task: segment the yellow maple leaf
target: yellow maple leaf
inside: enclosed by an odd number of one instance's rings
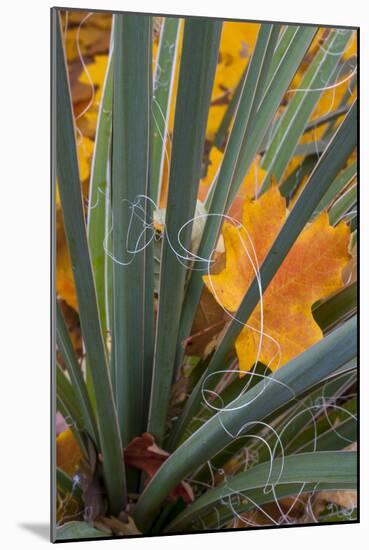
[[[313,317],[311,307],[316,301],[343,287],[342,272],[350,258],[348,251],[350,232],[348,227],[343,221],[335,227],[330,226],[327,212],[323,212],[311,223],[307,225],[298,238],[263,295],[263,328],[261,324],[261,304],[257,306],[236,341],[236,351],[239,359],[240,375],[251,369],[257,359],[274,371],[321,339],[324,335]],[[204,282],[220,304],[230,312],[236,312],[255,275],[247,253],[253,258],[250,241],[254,247],[259,268],[284,223],[288,213],[284,199],[281,195],[277,186],[273,186],[257,200],[246,197],[243,210],[243,227],[237,227],[227,222],[223,226],[223,233],[226,255],[226,266],[220,273],[204,277]],[[259,356],[258,351],[262,327],[263,333]]]
[[[78,307],[74,281],[69,252],[64,234],[61,210],[57,214],[57,239],[56,262],[56,290],[58,297],[64,300],[73,308],[78,312]]]
[[[70,476],[74,476],[78,469],[80,461],[82,458],[82,454],[79,446],[71,430],[70,429],[66,429],[57,436],[56,443],[57,466]]]
[[[72,478],[77,472],[79,468],[80,462],[83,457],[79,446],[70,429],[67,429],[58,435],[56,440],[57,462],[57,466]],[[57,510],[57,520],[60,524],[72,519],[77,519],[83,509],[83,506],[80,498],[76,497],[72,492],[65,495],[59,495]]]
[[[79,76],[79,82],[89,88],[91,94],[91,80],[94,87],[92,103],[79,122],[79,125],[87,124],[88,131],[95,133],[97,123],[100,101],[101,103],[103,89],[108,65],[108,55],[96,55],[93,62],[89,63]]]
[[[83,182],[89,177],[90,173],[91,163],[94,147],[94,142],[88,138],[83,136],[83,137],[77,140],[77,150],[79,166],[80,178],[81,182]]]
[[[95,87],[95,100],[98,104],[101,98],[108,62],[108,55],[96,55],[93,62],[87,65],[88,75],[86,70],[82,71],[78,81],[91,87],[91,79]]]

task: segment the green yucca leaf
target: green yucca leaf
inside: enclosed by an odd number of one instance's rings
[[[328,208],[338,194],[340,194],[345,187],[352,181],[356,178],[357,174],[357,162],[355,161],[351,163],[346,168],[339,173],[332,183],[327,192],[322,199],[319,204],[314,213],[316,215],[326,208]]]
[[[341,31],[334,30],[326,42],[324,49],[319,50],[310,64],[292,99],[278,122],[278,126],[273,133],[273,138],[262,161],[262,167],[268,171],[262,185],[262,191],[266,190],[270,184],[272,174],[278,182],[282,177],[315,107],[319,100],[325,87],[330,83],[340,59],[339,53],[343,51],[352,34],[352,31]]]
[[[281,194],[289,201],[291,200],[295,193],[299,188],[300,183],[302,183],[305,177],[309,175],[314,167],[318,159],[316,152],[315,150],[314,153],[315,154],[305,157],[301,164],[295,168],[287,178],[283,181],[279,187]]]
[[[89,523],[80,521],[71,521],[64,524],[56,529],[56,541],[70,541],[83,539],[106,538],[110,536],[106,531],[102,531],[94,528]]]
[[[347,113],[350,107],[348,104],[342,107],[314,119],[306,124],[303,132],[304,134],[312,130],[316,129],[330,121],[334,121],[343,115]],[[268,146],[276,129],[279,128],[280,115],[272,126],[265,137],[262,145],[259,152],[262,154],[266,153],[268,149]],[[295,152],[303,153],[304,151],[303,147],[309,146],[309,148],[304,150],[308,151],[312,150],[312,142],[307,144],[298,144],[296,148]],[[320,141],[316,141],[314,142],[319,149],[319,143],[326,143],[326,140],[322,140]],[[326,136],[330,136],[332,132],[326,134]],[[317,150],[315,149],[314,153],[317,153]]]
[[[231,99],[227,109],[224,115],[217,131],[215,134],[212,146],[221,149],[226,142],[227,132],[230,126],[238,107],[239,102],[247,73],[247,65],[236,88]]]
[[[350,210],[350,220],[351,218],[350,224],[350,228],[353,233],[353,237],[357,238],[356,237],[357,225],[357,212],[352,210],[351,212]],[[351,250],[357,241],[353,238],[352,242],[351,243]]]
[[[56,381],[57,397],[63,404],[63,409],[67,412],[67,416],[63,415],[68,425],[72,422],[78,430],[86,429],[86,427],[81,410],[79,401],[72,385],[67,377],[64,373],[62,368],[59,363],[57,363],[56,370]]]
[[[191,472],[206,462],[239,435],[247,433],[247,429],[264,419],[320,381],[336,371],[356,356],[357,349],[356,336],[357,323],[354,317],[338,328],[322,340],[278,370],[264,382],[260,382],[232,403],[230,409],[220,411],[207,422],[177,449],[166,461],[142,493],[134,513],[135,522],[139,529],[145,532],[152,525],[159,506],[174,487]]]
[[[356,184],[351,187],[337,199],[329,211],[329,218],[331,225],[335,225],[345,217],[345,215],[348,215],[353,208],[357,202],[357,188]]]
[[[336,405],[343,394],[355,383],[356,373],[349,369],[347,373],[336,374],[334,378],[328,380],[319,385],[318,389],[311,391],[304,397],[300,398],[300,402],[286,409],[281,419],[272,421],[274,431],[270,430],[264,434],[261,441],[256,440],[253,447],[258,453],[258,463],[263,462],[270,459],[270,452],[267,445],[272,448],[275,456],[294,454],[301,451],[300,446],[305,442],[304,452],[322,450],[340,450],[350,444],[355,438],[345,439],[339,437],[340,427],[343,421],[352,420],[355,424],[357,420],[346,415],[337,427],[336,440],[334,448],[324,446],[324,438],[318,440],[322,435],[327,436],[327,430],[332,427],[334,421],[338,421],[339,410]],[[275,433],[278,433],[278,440]]]
[[[280,458],[274,460],[271,469],[271,463],[267,462],[258,465],[250,470],[236,475],[230,480],[216,488],[207,492],[187,508],[172,521],[164,531],[169,532],[175,532],[190,527],[192,523],[208,513],[215,507],[233,496],[240,496],[239,501],[233,499],[234,509],[239,514],[262,504],[275,501],[275,497],[271,488],[272,483],[277,490],[280,485],[291,484],[287,491],[281,494],[277,492],[280,497],[299,493],[304,483],[309,484],[308,490],[312,491],[314,487],[328,484],[329,488],[342,489],[351,489],[356,487],[357,452],[331,451],[333,452],[308,453]],[[228,509],[229,516],[234,517],[230,505]],[[223,514],[222,520],[226,519]]]
[[[322,380],[299,396],[299,403],[288,403],[278,411],[278,416],[273,412],[270,417],[264,419],[279,433],[285,429],[285,438],[288,442],[293,439],[293,435],[306,427],[307,422],[312,420],[313,412],[301,414],[306,408],[322,402],[322,395],[336,397],[355,382],[356,375],[356,358],[346,364],[327,379]],[[269,430],[266,434],[265,425],[255,425],[248,432],[250,437],[247,441],[250,446],[258,452],[260,463],[268,459],[268,449],[264,443],[275,444],[275,432]],[[212,467],[216,470],[223,468],[230,458],[240,453],[245,446],[245,440],[241,438],[232,442],[219,453],[212,457],[211,461]],[[238,379],[221,393],[224,404],[215,401],[212,405],[225,407],[231,402],[230,397],[237,398],[246,385],[243,379]],[[193,476],[199,482],[211,483],[212,476],[207,463]],[[214,415],[216,411],[209,411],[207,407],[200,415],[204,417],[204,421],[196,424],[196,430],[209,418]],[[180,442],[181,445],[194,430],[190,430],[194,423],[192,422],[188,429],[189,434],[186,434]],[[322,406],[313,408],[317,414],[322,411]],[[262,436],[262,441],[258,440],[257,436]],[[263,375],[265,371],[261,370],[259,374]],[[290,420],[297,415],[290,424]],[[257,378],[256,383],[261,379]]]
[[[67,407],[71,404],[65,401],[64,402],[65,395],[63,391],[57,393],[56,400],[56,408],[66,420],[73,418],[72,415],[76,411],[72,411]],[[69,427],[81,450],[85,457],[88,457],[88,451],[81,433],[74,422],[72,422]]]
[[[275,489],[275,498],[269,493],[266,495],[263,488],[248,492],[249,500],[244,503],[240,498],[240,505],[231,506],[227,503],[218,510],[210,514],[203,522],[207,529],[216,529],[220,527],[225,528],[234,517],[234,513],[241,514],[250,511],[255,510],[255,502],[257,503],[256,507],[271,503],[276,503],[276,499],[280,500],[289,497],[300,497],[300,495],[305,495],[309,497],[309,493],[313,495],[316,490],[327,491],[352,491],[356,489],[356,483],[347,483],[338,482],[334,483],[311,483],[301,484],[303,483],[279,485]],[[350,510],[350,514],[347,519],[353,520],[356,514],[356,510]],[[337,514],[335,519],[332,518],[332,522],[342,521],[342,515]],[[278,521],[270,519],[270,524],[278,526]],[[325,521],[319,516],[319,522]],[[245,520],[245,527],[248,526],[247,520]],[[282,527],[286,523],[281,523]]]
[[[297,145],[295,151],[295,155],[304,157],[314,155],[318,156],[323,153],[329,143],[329,139],[331,136],[316,141],[312,141],[307,143],[302,143]]]
[[[355,314],[357,303],[357,283],[354,282],[341,290],[326,300],[314,306],[312,312],[316,321],[325,333],[332,329],[334,326]]]
[[[315,118],[307,123],[305,128],[305,132],[315,129],[327,123],[332,121],[336,124],[337,119],[348,112],[350,105],[346,104],[336,109],[326,113],[325,114]],[[328,132],[327,135],[328,135],[332,132]]]
[[[110,53],[98,118],[96,132],[95,144],[91,167],[91,173],[89,189],[89,198],[87,220],[88,239],[95,282],[103,338],[106,339],[107,330],[109,325],[107,317],[106,304],[106,280],[107,258],[104,247],[108,226],[109,195],[107,181],[108,164],[112,119],[112,95],[113,71],[112,54]]]
[[[281,421],[276,423],[278,433],[282,441],[285,453],[290,454],[297,452],[298,446],[294,443],[302,434],[308,431],[310,432],[310,441],[312,445],[316,437],[317,437],[330,426],[327,414],[337,417],[339,416],[336,404],[349,388],[353,386],[357,378],[355,370],[357,362],[356,358],[335,373],[335,376],[323,381],[317,388],[311,391],[296,405],[289,408]],[[264,447],[259,456],[259,461],[262,462],[268,458],[268,452]],[[276,450],[278,455],[282,452],[279,444]],[[267,440],[275,440],[274,435]],[[310,448],[306,450],[312,451],[316,449]],[[324,422],[319,422],[322,417]],[[344,444],[341,446],[348,446]]]
[[[162,248],[159,302],[152,388],[148,429],[160,444],[164,435],[176,347],[176,341],[187,266],[186,251],[190,248],[191,232],[191,224],[187,225],[179,236],[182,227],[194,216],[203,154],[207,118],[218,55],[222,22],[197,19],[190,19],[185,22],[178,92],[177,97],[171,160],[165,236]]]
[[[127,445],[133,438],[145,430],[147,404],[144,400],[145,370],[145,347],[154,336],[147,331],[147,324],[153,316],[153,294],[148,301],[145,294],[146,269],[152,249],[149,242],[151,235],[143,226],[142,219],[147,219],[146,215],[149,192],[149,153],[151,82],[151,18],[138,15],[126,15],[114,16],[113,119],[112,148],[112,233],[113,255],[112,369],[119,422],[123,444]]]
[[[169,161],[169,155],[167,149],[167,139],[169,116],[169,110],[173,88],[179,33],[180,19],[166,17],[163,21],[161,29],[153,82],[154,83],[153,98],[151,112],[153,121],[152,144],[152,160],[150,169],[152,185],[151,192],[153,198],[158,206],[160,203],[160,194],[164,163]]]
[[[289,201],[294,195],[299,185],[303,180],[306,176],[310,174],[316,163],[318,158],[315,151],[314,154],[306,156],[300,165],[296,167],[286,179],[280,184],[279,188],[282,195]]]
[[[78,499],[82,499],[82,492],[79,486],[74,482],[72,478],[61,469],[58,466],[56,470],[57,483],[57,487],[60,492],[67,495],[73,495],[74,498]]]
[[[314,27],[302,28],[296,27],[289,40],[281,60],[270,79],[256,116],[252,117],[250,128],[245,127],[243,115],[248,113],[248,104],[253,96],[256,84],[261,71],[260,65],[265,57],[267,42],[276,39],[275,34],[271,35],[271,26],[262,24],[260,34],[254,53],[248,65],[248,71],[234,124],[224,156],[220,174],[216,184],[209,208],[210,215],[207,219],[198,253],[201,258],[210,258],[216,243],[222,222],[222,217],[212,214],[222,214],[226,212],[234,199],[246,173],[260,146],[263,138],[296,71],[311,42],[316,31]],[[178,340],[177,359],[178,367],[183,356],[182,342],[188,335],[190,331],[203,287],[202,272],[194,271],[191,276],[184,303]],[[260,88],[265,89],[265,82]]]
[[[314,427],[304,431],[294,442],[289,448],[289,453],[295,453],[306,452],[310,450],[318,451],[339,450],[346,448],[357,440],[357,417],[349,410],[344,419],[338,421],[336,413],[333,408],[333,413],[327,413],[326,417],[319,421]],[[357,400],[352,400],[348,405],[356,410],[357,404]],[[325,429],[327,423],[331,425]],[[315,435],[315,430],[317,431],[318,435]],[[346,404],[344,408],[349,408]]]
[[[248,141],[248,145],[242,153],[239,164],[227,201],[227,209],[230,207],[249,168],[274,117],[282,99],[312,40],[317,30],[317,27],[297,27],[292,39],[285,51],[282,59],[275,71],[271,76],[261,100],[254,122],[250,130]]]
[[[271,61],[269,74],[268,77],[268,87],[275,74],[278,67],[286,56],[299,28],[297,25],[285,25],[283,28],[281,33]]]
[[[268,253],[260,269],[260,279],[263,283],[262,288],[264,292],[305,225],[309,220],[315,209],[328,189],[331,182],[342,167],[356,145],[357,133],[357,112],[356,101],[348,113],[321,157],[281,230]],[[247,320],[260,300],[258,279],[255,277],[240,305],[234,318],[230,323],[211,359],[208,367],[192,392],[179,419],[172,430],[168,446],[169,450],[175,448],[177,441],[191,419],[199,408],[201,400],[201,389],[205,379],[211,374],[222,370],[224,361]],[[219,380],[219,376],[213,376],[211,386],[207,389],[213,389]]]
[[[92,269],[90,260],[84,216],[75,139],[75,131],[65,57],[63,48],[61,28],[57,12],[54,10],[54,27],[56,31],[55,57],[54,64],[56,71],[55,80],[56,102],[56,119],[55,123],[56,137],[55,143],[56,153],[56,168],[66,236],[73,269],[79,307],[81,327],[90,368],[94,395],[96,402],[96,411],[99,440],[103,457],[103,472],[112,513],[118,513],[124,507],[125,497],[124,465],[122,458],[122,449],[112,391],[102,335]]]
[[[79,407],[83,418],[83,425],[99,447],[99,444],[96,423],[90,400],[80,366],[77,360],[69,334],[68,329],[65,324],[59,303],[57,301],[56,314],[56,325],[57,345],[62,356],[70,378],[75,394],[77,403],[79,403]],[[61,379],[57,379],[57,390],[60,380]]]

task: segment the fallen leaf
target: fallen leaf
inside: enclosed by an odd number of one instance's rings
[[[324,211],[311,223],[306,225],[263,295],[263,337],[259,357],[258,353],[261,325],[261,314],[260,303],[255,309],[236,341],[236,348],[241,374],[250,370],[257,359],[274,371],[317,342],[323,337],[322,331],[313,318],[311,307],[314,302],[329,295],[343,286],[342,272],[350,259],[348,251],[350,232],[346,223],[342,222],[333,228],[329,224],[328,214]],[[252,257],[251,242],[253,246],[260,266],[288,216],[285,201],[276,185],[272,185],[270,189],[257,200],[245,199],[243,211],[243,227],[237,227],[227,222],[223,226],[223,235],[226,253],[226,268],[216,275],[204,276],[205,284],[220,304],[232,313],[237,310],[255,275],[247,253]]]
[[[127,465],[144,471],[148,476],[150,480],[170,455],[165,451],[156,445],[154,437],[150,434],[146,432],[132,440],[124,451],[124,460]],[[183,481],[170,493],[169,499],[174,500],[179,496],[187,503],[193,502],[194,498],[193,492],[191,486],[187,483]]]
[[[57,466],[70,476],[73,477],[79,467],[82,456],[80,448],[70,428],[68,428],[59,434],[56,439],[56,448]]]
[[[87,65],[86,70],[82,72],[79,78],[79,82],[91,88],[91,80],[95,87],[95,101],[98,105],[102,95],[102,91],[105,79],[108,62],[108,55],[96,55],[93,62]]]
[[[103,29],[109,30],[111,27],[112,17],[111,13],[95,12],[86,20],[85,25],[90,26],[94,26]],[[86,16],[88,12],[80,10],[74,10],[72,11],[68,11],[68,19],[69,25],[75,26],[79,24]]]
[[[326,503],[333,503],[339,506],[347,509],[351,509],[357,507],[357,491],[353,490],[342,490],[338,491],[323,491],[317,494],[319,501]]]
[[[78,34],[78,27],[68,28],[65,45],[68,62],[79,58],[77,43],[77,38],[79,38],[79,46],[84,62],[86,61],[86,57],[96,54],[106,52],[109,46],[109,31],[105,29],[100,29],[91,25],[88,25],[88,18],[80,28]]]

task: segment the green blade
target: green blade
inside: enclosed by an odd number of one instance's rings
[[[106,531],[102,531],[94,528],[89,523],[80,521],[71,521],[64,524],[56,529],[56,541],[77,541],[83,539],[106,538],[110,536]]]
[[[351,212],[357,203],[357,186],[356,184],[351,187],[337,199],[329,211],[329,218],[330,224],[334,226],[340,222],[345,216],[351,215]],[[356,208],[355,213],[356,215]]]
[[[135,509],[134,516],[136,524],[141,531],[146,532],[151,526],[162,502],[174,487],[189,474],[205,463],[232,441],[244,434],[255,425],[287,403],[295,399],[309,388],[336,371],[356,356],[357,348],[356,336],[357,324],[356,318],[352,318],[315,345],[282,367],[266,380],[262,381],[233,402],[228,408],[217,413],[178,448],[169,457],[144,490]]]
[[[285,179],[279,187],[281,193],[289,202],[293,196],[296,190],[298,189],[299,185],[303,180],[305,176],[309,175],[317,162],[317,157],[315,152],[313,155],[306,156],[300,165],[296,167],[294,171]]]
[[[281,183],[280,190],[283,195],[290,200],[298,185],[303,179],[309,173],[316,163],[318,154],[323,152],[327,143],[324,139],[319,141],[312,143],[298,145],[296,151],[305,157],[300,166],[296,167],[294,171]],[[314,216],[329,206],[330,203],[339,192],[355,177],[357,169],[357,162],[353,162],[337,176],[315,211]],[[324,123],[331,118],[336,118],[348,112],[349,105],[341,109],[323,116],[307,125],[306,132],[312,128]]]
[[[309,498],[314,495],[316,491],[352,491],[357,489],[357,482],[349,483],[339,482],[331,483],[317,482],[315,483],[279,484],[275,489],[275,496],[270,492],[266,494],[263,488],[248,491],[248,499],[243,500],[236,495],[235,501],[231,503],[231,499],[227,499],[224,505],[216,508],[216,512],[209,513],[209,515],[202,520],[201,525],[206,525],[206,529],[222,529],[228,526],[230,521],[234,518],[235,513],[239,515],[257,509],[266,504],[274,503],[278,500],[294,496],[298,504],[300,496],[305,495]],[[283,526],[290,524],[282,516],[279,522],[270,518],[270,525],[277,526]],[[335,524],[343,521],[343,515],[338,514],[327,521]],[[350,514],[345,521],[349,521],[355,519],[355,510],[350,510]],[[249,526],[249,522],[244,519],[245,527]],[[323,521],[320,515],[319,524]],[[263,512],[267,518],[268,513]],[[292,507],[291,512],[294,512]]]
[[[148,405],[144,401],[145,371],[145,349],[153,335],[146,332],[147,324],[153,316],[153,295],[145,296],[147,268],[151,251],[150,241],[151,235],[146,227],[149,190],[149,160],[150,106],[152,81],[151,76],[151,18],[143,15],[114,15],[114,67],[113,100],[112,165],[112,223],[113,303],[112,340],[112,366],[118,415],[122,441],[125,446],[136,436],[145,431],[145,411]]]
[[[77,426],[76,422],[72,420],[72,413],[68,407],[69,403],[65,402],[63,399],[66,395],[62,395],[59,391],[59,393],[56,397],[56,410],[60,412],[64,419],[71,420],[69,427],[73,435],[79,446],[81,451],[86,458],[88,457],[88,451],[83,437]]]
[[[66,418],[64,414],[63,415],[68,425],[72,424],[80,431],[86,428],[81,410],[80,405],[73,387],[67,377],[64,373],[62,368],[57,362],[56,371],[56,385],[57,397],[63,405],[63,409],[68,413]]]
[[[242,153],[237,171],[230,190],[227,200],[226,209],[230,207],[249,168],[274,117],[286,91],[308,48],[317,30],[317,27],[297,27],[292,39],[282,58],[270,80],[260,101],[259,107],[253,124],[250,130],[248,141],[248,145]]]
[[[64,494],[68,495],[72,495],[78,499],[82,499],[82,492],[79,486],[75,484],[71,477],[58,467],[57,468],[57,486],[58,490]]]
[[[235,505],[236,511],[252,508],[252,504],[257,505],[264,504],[275,500],[271,487],[277,488],[281,485],[288,484],[293,484],[293,489],[297,494],[296,485],[310,484],[310,491],[312,486],[324,483],[328,483],[337,488],[356,488],[357,478],[357,452],[333,452],[318,452],[287,456],[284,460],[280,458],[275,459],[272,465],[269,461],[258,465],[246,472],[237,474],[230,480],[216,488],[207,492],[188,507],[171,522],[165,530],[165,532],[181,531],[189,528],[192,523],[208,513],[223,501],[238,495],[242,497],[239,505]],[[252,491],[253,498],[248,500],[249,491]],[[294,495],[290,488],[289,494]],[[255,489],[262,489],[256,493]]]
[[[267,82],[268,87],[282,61],[286,59],[286,55],[295,37],[298,27],[294,25],[285,25],[280,35],[279,40],[272,58],[269,72]]]
[[[239,437],[210,460],[213,470],[222,469],[231,458],[240,454],[246,447],[257,454],[259,464],[269,459],[270,453],[266,443],[273,445],[276,440],[276,433],[280,434],[283,429],[288,448],[293,435],[289,431],[295,431],[297,422],[303,429],[312,418],[318,409],[315,405],[322,400],[322,396],[336,397],[351,385],[355,380],[356,358],[337,371],[327,379],[321,381],[314,387],[301,394],[297,403],[287,404],[278,410],[278,417],[275,413],[265,420],[273,429],[266,430],[266,425],[256,425],[248,432],[249,436],[246,440]],[[195,480],[200,482],[211,483],[212,476],[207,463],[194,475]],[[314,410],[303,414],[299,414],[312,404]],[[293,429],[286,425],[297,414],[299,416],[293,420]],[[279,444],[275,450],[276,455],[280,454]],[[261,441],[257,436],[262,436]]]
[[[348,405],[355,410],[351,411],[347,408],[348,412],[344,420],[338,419],[337,414],[334,408],[332,413],[327,413],[326,418],[321,419],[316,426],[305,430],[297,437],[292,445],[288,449],[289,454],[309,451],[313,446],[315,451],[320,451],[341,450],[347,447],[357,441],[357,420],[356,416],[357,404],[357,400],[353,399]],[[331,425],[326,426],[328,423],[328,417]]]
[[[334,326],[355,314],[357,307],[357,284],[355,281],[326,300],[313,306],[312,311],[314,318],[321,328],[325,333],[331,330]]]
[[[78,363],[68,331],[58,302],[57,301],[56,316],[56,326],[57,344],[64,361],[66,367],[82,414],[84,425],[89,434],[99,448],[99,443],[96,424],[91,404],[83,377],[80,365]]]
[[[213,146],[221,150],[223,146],[226,143],[227,133],[233,119],[236,113],[239,102],[247,73],[247,67],[246,67],[236,88],[231,99],[227,109],[224,115],[217,131],[214,137]]]
[[[262,192],[270,186],[272,175],[279,182],[283,175],[310,118],[325,88],[331,81],[340,59],[339,53],[343,51],[349,39],[352,35],[352,31],[333,30],[325,43],[324,49],[319,49],[309,66],[298,88],[279,121],[277,129],[266,153],[263,157],[262,166],[267,172],[262,185]]]
[[[351,412],[343,414],[343,410],[346,405],[341,406],[337,403],[341,402],[345,392],[352,388],[357,380],[356,365],[356,358],[343,368],[350,368],[352,362],[354,369],[342,374],[335,373],[335,377],[326,381],[316,390],[312,391],[297,404],[287,409],[282,421],[273,423],[273,427],[278,435],[279,441],[271,429],[265,439],[273,449],[274,456],[295,454],[300,451],[301,446],[305,443],[304,452],[327,450],[340,450],[352,443],[356,438],[345,439],[340,437],[342,424],[349,420],[356,420]],[[255,447],[258,451],[258,462],[269,460],[270,452],[266,445],[256,440]],[[329,431],[333,431],[336,441],[330,437]],[[332,447],[328,446],[332,443]]]
[[[56,167],[64,224],[76,287],[83,338],[90,367],[94,394],[96,401],[96,412],[99,438],[103,459],[103,471],[111,512],[117,514],[123,509],[125,501],[124,465],[122,458],[122,449],[112,391],[102,335],[92,269],[90,259],[84,215],[75,139],[75,131],[65,57],[63,48],[61,27],[57,10],[52,13],[56,39],[53,68],[54,72],[54,96],[56,107],[55,136],[55,149]]]
[[[262,291],[264,292],[305,225],[310,219],[315,209],[328,189],[331,182],[342,167],[352,152],[356,144],[357,134],[357,109],[355,103],[336,132],[329,145],[321,157],[281,230],[268,253],[260,269],[259,278],[255,277],[240,306],[212,357],[208,367],[192,392],[179,419],[172,430],[168,448],[173,449],[188,423],[200,406],[202,385],[209,375],[222,370],[226,357],[233,347],[236,339],[258,303],[260,298],[259,281],[262,281]],[[212,389],[219,380],[219,376],[212,376]]]
[[[180,19],[165,17],[161,29],[153,82],[154,82],[153,98],[151,110],[153,121],[152,146],[152,161],[150,169],[151,173],[152,189],[152,196],[158,206],[160,202],[160,194],[164,162],[168,162],[167,145],[169,110],[172,95],[178,44]]]
[[[222,22],[198,19],[187,19],[185,23],[178,92],[177,97],[171,161],[165,237],[162,248],[159,302],[152,390],[151,397],[148,429],[155,437],[158,444],[163,440],[173,372],[176,339],[178,328],[187,267],[186,250],[190,250],[191,224],[187,223],[194,215],[201,169],[207,118],[218,55]]]
[[[99,109],[93,158],[92,160],[89,190],[89,201],[87,217],[87,227],[88,239],[95,282],[103,338],[106,339],[108,324],[106,305],[106,256],[104,248],[107,221],[106,216],[107,178],[112,119],[112,98],[113,70],[112,53],[110,53],[101,102]]]

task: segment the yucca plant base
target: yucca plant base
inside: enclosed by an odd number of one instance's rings
[[[135,14],[114,14],[104,81],[97,100],[98,113],[86,200],[79,162],[81,131],[75,105],[68,69],[68,25],[78,24],[77,36],[93,14],[53,9],[53,160],[64,239],[67,246],[82,342],[78,350],[66,316],[68,299],[59,290],[55,308],[57,356],[54,372],[56,410],[67,426],[57,438],[53,464],[56,489],[52,504],[54,541],[198,532],[229,529],[356,521],[357,456],[357,339],[356,308],[357,116],[354,57],[355,30],[263,23],[257,26],[251,52],[242,55],[238,79],[221,99],[216,99],[229,33],[242,24],[211,19],[165,18]],[[315,115],[332,88],[341,94],[321,116]],[[227,105],[214,133],[209,131],[217,106]]]

